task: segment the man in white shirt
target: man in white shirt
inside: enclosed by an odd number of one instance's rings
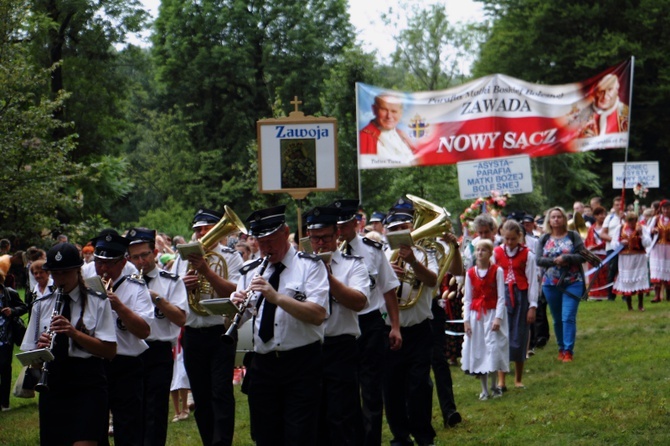
[[[604,220],[602,233],[611,236],[621,224],[621,220],[620,216],[622,212],[621,197],[618,196],[613,199],[613,205],[611,210]],[[609,263],[608,283],[613,284],[618,272],[618,254]],[[606,241],[606,255],[609,256],[613,251],[611,239]],[[613,285],[609,289],[609,293],[608,300],[613,301],[617,298],[613,291]]]

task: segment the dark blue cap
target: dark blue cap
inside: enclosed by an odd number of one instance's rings
[[[401,197],[391,208],[385,219],[385,223],[388,228],[391,228],[397,225],[406,223],[413,222],[414,207],[412,201],[405,197]]]
[[[99,236],[91,240],[95,248],[94,255],[96,258],[107,259],[113,259],[121,257],[125,254],[130,241],[127,239],[121,236],[114,230],[103,230]]]
[[[83,261],[75,245],[68,243],[59,243],[50,248],[47,254],[46,262],[43,264],[42,269],[49,271],[61,271],[79,268],[83,265]]]
[[[376,222],[383,222],[386,216],[387,215],[383,213],[378,211],[374,211],[372,214],[371,218],[367,221],[371,223]]]
[[[354,219],[358,213],[359,201],[358,199],[341,199],[333,202],[328,207],[337,209],[339,210],[338,223],[345,223],[350,221]]]
[[[267,236],[273,233],[285,224],[285,205],[282,205],[253,212],[245,221],[249,230],[249,234],[258,238]]]
[[[335,226],[338,221],[340,213],[337,208],[327,207],[316,207],[305,214],[305,218],[308,229],[318,229],[330,226]]]
[[[129,240],[130,245],[141,243],[146,243],[155,242],[156,236],[156,230],[152,230],[147,228],[132,228],[127,231],[125,238]]]
[[[193,220],[192,224],[192,228],[195,228],[208,225],[213,225],[219,222],[223,217],[223,213],[215,210],[200,208],[196,213]]]

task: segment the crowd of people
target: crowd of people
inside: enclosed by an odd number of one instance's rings
[[[588,207],[577,201],[570,216],[560,207],[552,207],[538,218],[520,211],[501,218],[485,210],[466,224],[460,241],[445,227],[437,234],[407,243],[402,235],[425,223],[421,204],[403,196],[386,212],[373,212],[368,221],[357,200],[341,200],[306,211],[301,232],[292,234],[286,221],[284,205],[255,211],[244,220],[245,228],[229,229],[230,213],[200,208],[193,217],[191,243],[148,228],[131,228],[123,233],[108,228],[82,247],[62,238],[46,252],[32,247],[25,254],[26,303],[13,290],[20,278],[9,285],[6,268],[0,268],[0,406],[8,411],[13,343],[25,352],[48,347],[55,359],[35,366],[47,375],[49,392],[39,392],[40,437],[42,444],[108,444],[111,434],[116,444],[165,445],[168,433],[170,394],[174,408],[174,423],[188,418],[192,409],[203,445],[232,445],[235,423],[234,375],[240,330],[251,327],[252,346],[245,356],[242,390],[248,396],[251,440],[259,445],[381,444],[384,413],[395,445],[434,444],[436,433],[432,418],[433,390],[435,386],[444,427],[454,427],[463,420],[455,405],[450,367],[460,362],[462,371],[481,380],[480,400],[502,397],[507,390],[506,376],[514,365],[514,388],[523,389],[524,362],[550,339],[547,308],[551,314],[560,362],[574,361],[578,306],[583,299],[614,299],[618,293],[632,310],[632,296],[637,295],[639,311],[653,284],[657,303],[670,283],[670,202],[662,200],[651,211],[623,210],[617,198],[608,213],[595,198]],[[10,322],[28,311],[30,316],[25,336],[14,340]]]

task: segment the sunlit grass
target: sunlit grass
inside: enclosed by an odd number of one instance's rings
[[[670,364],[670,332],[670,303],[651,304],[646,302],[646,312],[627,311],[620,299],[615,302],[583,302],[578,313],[578,328],[574,363],[564,364],[557,361],[553,335],[548,345],[527,361],[524,379],[526,390],[510,389],[502,398],[480,402],[477,397],[480,390],[479,380],[464,375],[458,367],[452,367],[456,403],[465,421],[454,429],[443,429],[438,405],[434,395],[433,425],[438,433],[436,444],[441,445],[567,445],[633,445],[664,444],[668,443]],[[11,397],[12,411],[0,413],[0,445],[37,445],[39,436],[36,400],[22,400]],[[169,424],[168,445],[201,445],[193,415],[188,420]],[[237,413],[234,445],[250,445],[247,400],[236,385]],[[383,443],[388,444],[391,436],[385,426]],[[21,369],[15,360],[14,375]]]

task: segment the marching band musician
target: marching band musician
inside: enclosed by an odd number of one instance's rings
[[[359,313],[358,317],[361,334],[357,341],[359,353],[359,378],[361,390],[363,425],[358,428],[363,430],[362,436],[364,445],[380,445],[382,440],[382,417],[383,411],[382,388],[382,379],[384,368],[384,351],[389,348],[396,350],[402,346],[397,300],[395,291],[399,283],[382,249],[382,244],[356,234],[356,215],[359,203],[357,199],[342,199],[334,202],[328,206],[339,210],[338,225],[341,240],[346,243],[344,252],[351,255],[361,256],[367,268],[370,279],[370,288],[369,305]],[[382,310],[385,303],[386,319],[391,325],[391,331],[386,333]]]
[[[55,358],[48,366],[48,392],[41,392],[39,397],[40,445],[59,445],[64,444],[95,445],[106,435],[108,415],[108,388],[102,359],[112,360],[116,353],[116,341],[115,324],[110,303],[106,295],[86,287],[80,271],[83,262],[76,247],[68,243],[58,243],[48,251],[44,269],[51,272],[55,286],[62,290],[63,308],[60,315],[53,314],[58,292],[52,293],[34,301],[30,321],[20,350],[27,351],[51,346],[51,332],[55,338],[52,351]]]
[[[143,384],[144,390],[143,406],[144,426],[144,446],[165,445],[167,436],[169,401],[165,396],[169,394],[173,370],[173,360],[172,347],[177,344],[177,339],[186,320],[187,304],[186,289],[182,280],[178,276],[158,269],[156,262],[158,251],[155,243],[156,231],[145,228],[131,228],[125,236],[130,242],[128,248],[128,258],[143,275],[143,279],[147,285],[152,303],[154,316],[151,322],[151,332],[146,341],[149,347],[141,356],[144,368]]]
[[[114,232],[109,232],[92,240],[94,247],[94,262],[96,271],[106,285],[108,296],[116,326],[117,346],[117,354],[113,360],[105,363],[106,372],[109,388],[109,408],[112,412],[115,444],[132,445],[141,445],[143,441],[142,435],[143,429],[142,407],[143,389],[143,365],[140,356],[148,347],[144,340],[149,336],[153,310],[147,288],[143,280],[122,273],[127,262],[125,257],[129,240]],[[106,444],[107,435],[103,439]]]
[[[415,247],[401,245],[398,251],[398,257],[411,267],[417,280],[424,285],[415,305],[400,311],[400,321],[403,344],[401,350],[390,350],[386,351],[383,391],[388,424],[393,436],[392,445],[413,445],[410,435],[421,445],[433,444],[436,433],[431,424],[432,412],[432,382],[430,377],[432,337],[430,322],[432,317],[431,304],[436,291],[438,266],[433,252],[420,250]],[[390,211],[386,219],[388,233],[412,229],[414,208],[411,201],[401,198]],[[405,269],[396,264],[392,264],[392,268],[399,278],[405,274]],[[413,286],[402,282],[398,292]]]
[[[330,286],[330,315],[324,324],[325,335],[323,347],[324,369],[323,391],[318,429],[318,444],[340,446],[356,444],[361,414],[358,374],[358,353],[356,339],[360,334],[357,312],[367,307],[370,282],[366,266],[361,257],[341,253],[337,248],[338,233],[337,224],[339,212],[336,208],[317,207],[305,214],[308,232],[313,251],[317,253],[330,253],[329,259],[325,261],[329,273],[328,277]]]
[[[226,319],[219,315],[204,315],[190,309],[187,315],[182,341],[184,352],[184,364],[191,386],[192,393],[196,407],[195,418],[203,445],[231,445],[234,431],[235,403],[232,385],[236,344],[226,344],[220,336],[226,332]],[[189,254],[188,261],[184,261],[178,255],[170,271],[182,278],[188,292],[196,290],[199,286],[198,281],[200,277],[209,282],[217,296],[230,296],[235,290],[243,262],[241,256],[234,250],[223,246],[219,243],[211,251],[222,256],[225,261],[228,274],[227,278],[220,276],[209,264],[206,258],[198,254]],[[223,213],[208,209],[199,209],[193,218],[192,227],[198,240],[202,239],[223,217]],[[200,297],[207,299],[213,296],[204,295]]]
[[[270,256],[268,266],[263,276],[255,276],[261,260],[248,264],[232,298],[237,305],[243,305],[246,297],[248,305],[245,318],[253,317],[254,356],[247,376],[250,417],[254,438],[258,446],[272,445],[311,446],[317,444],[317,421],[322,388],[323,366],[321,344],[324,338],[324,321],[328,315],[329,286],[327,268],[318,256],[296,251],[288,239],[290,230],[285,221],[285,205],[253,212],[246,220],[250,234],[257,237],[262,256]]]

